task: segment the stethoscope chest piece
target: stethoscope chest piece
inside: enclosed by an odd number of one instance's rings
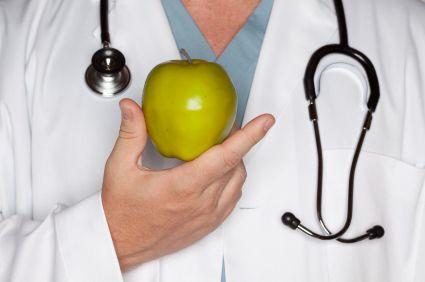
[[[85,75],[85,79],[88,86],[96,93],[105,98],[117,96],[128,86],[131,79],[131,74],[126,64],[124,55],[119,50],[108,47],[104,47],[96,52],[93,56],[91,64],[87,69]]]

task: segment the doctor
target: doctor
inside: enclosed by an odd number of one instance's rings
[[[195,1],[123,0],[110,1],[110,27],[113,46],[123,51],[132,72],[132,82],[120,98],[102,99],[93,94],[84,81],[84,74],[93,52],[99,48],[99,0],[54,1],[50,0],[2,0],[0,7],[0,281],[106,281],[217,282],[224,273],[228,282],[301,282],[360,281],[417,282],[425,280],[425,71],[425,3],[418,0],[389,1],[369,0],[344,1],[350,44],[368,55],[375,65],[381,88],[381,98],[357,165],[353,221],[345,237],[357,235],[367,227],[379,224],[386,228],[382,239],[348,245],[337,242],[311,239],[282,225],[281,216],[285,211],[292,211],[315,230],[319,230],[315,210],[317,163],[313,129],[308,116],[302,80],[306,65],[313,52],[321,46],[338,41],[338,28],[332,0]],[[224,65],[237,86],[240,104],[238,121],[245,126],[221,145],[214,147],[195,161],[183,164],[160,157],[147,139],[141,108],[132,100],[139,102],[145,78],[151,69],[160,62],[178,58],[178,47],[185,47],[193,56],[216,60]],[[365,112],[369,86],[365,74],[355,60],[332,54],[319,65],[316,80],[324,159],[324,216],[330,230],[338,230],[344,221],[350,164]]]

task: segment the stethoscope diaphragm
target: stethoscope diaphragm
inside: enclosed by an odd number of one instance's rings
[[[87,86],[97,94],[98,94],[102,97],[108,98],[116,96],[126,89],[131,80],[131,74],[128,67],[126,65],[124,54],[117,49],[110,47],[109,23],[108,14],[109,10],[108,5],[108,0],[100,0],[100,7],[101,31],[101,41],[104,46],[93,54],[91,64],[87,69],[85,73],[85,79]]]
[[[96,52],[93,56],[91,65],[86,69],[85,78],[86,82],[90,89],[103,97],[113,97],[119,94],[128,86],[131,79],[131,75],[129,70],[125,63],[125,57],[119,50],[108,47],[104,47]]]

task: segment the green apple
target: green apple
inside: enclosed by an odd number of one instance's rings
[[[148,76],[144,87],[142,107],[146,122],[148,133],[158,151],[164,156],[176,158],[186,161],[192,160],[213,146],[222,142],[229,134],[234,123],[237,109],[237,96],[236,91],[229,77],[223,68],[218,64],[202,60],[192,60],[183,50],[182,54],[186,56],[187,60],[174,60],[163,63],[155,67]]]

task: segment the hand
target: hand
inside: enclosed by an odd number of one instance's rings
[[[246,178],[246,172],[241,158],[257,143],[263,138],[268,130],[274,123],[274,118],[270,115],[262,115],[253,120],[242,129],[237,131],[220,145],[215,146],[196,159],[171,169],[158,171],[151,170],[143,166],[143,161],[138,162],[147,140],[147,134],[142,109],[130,99],[125,99],[120,102],[122,114],[122,123],[118,139],[105,167],[102,195],[103,206],[118,258],[123,272],[131,267],[172,253],[192,244],[208,234],[221,224],[234,208],[241,195],[241,188]]]

